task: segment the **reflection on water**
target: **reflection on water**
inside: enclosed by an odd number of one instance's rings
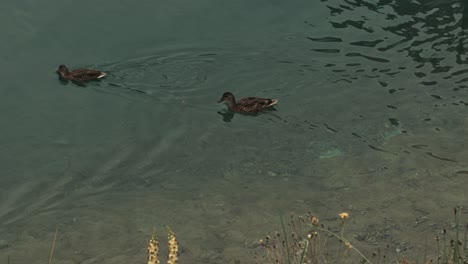
[[[345,30],[348,37],[345,41],[352,45],[370,48],[361,52],[351,53],[347,51],[346,56],[359,56],[381,62],[390,62],[389,56],[394,53],[401,54],[396,58],[409,57],[417,64],[413,65],[414,70],[424,77],[428,76],[418,70],[429,66],[431,75],[439,73],[453,73],[441,75],[445,80],[460,74],[460,67],[466,63],[465,53],[466,43],[466,26],[467,16],[463,2],[453,1],[428,1],[424,2],[390,1],[380,1],[376,4],[363,1],[348,1],[344,4],[331,1],[323,1],[331,12],[330,23],[336,30],[335,34],[343,35],[341,31]],[[324,38],[308,38],[314,41],[343,42],[341,37],[328,36]],[[362,53],[380,54],[378,58],[366,56]]]
[[[93,36],[109,47],[103,57],[93,47],[80,49],[79,45],[62,50],[40,43],[49,43],[51,35],[37,35],[34,47],[19,46],[26,53],[43,58],[36,49],[47,49],[51,69],[66,58],[79,61],[74,51],[79,49],[96,68],[110,73],[104,80],[80,85],[59,82],[54,74],[42,71],[19,59],[8,66],[32,73],[28,78],[7,78],[9,90],[4,92],[0,112],[6,124],[0,143],[4,176],[0,177],[0,239],[9,240],[9,249],[0,249],[0,262],[5,255],[24,262],[46,257],[51,233],[59,226],[61,241],[56,260],[95,263],[127,263],[144,258],[145,236],[155,226],[171,225],[185,249],[180,256],[182,262],[225,263],[250,263],[254,242],[265,233],[278,228],[278,214],[312,212],[332,222],[339,211],[350,211],[353,230],[366,253],[389,244],[393,249],[406,247],[408,256],[424,234],[429,236],[444,226],[447,216],[446,208],[456,204],[466,204],[465,191],[467,166],[465,159],[467,88],[465,3],[450,1],[378,1],[345,1],[323,0],[318,3],[305,1],[299,5],[240,2],[226,9],[205,2],[194,9],[178,7],[161,19],[181,30],[179,42],[159,47],[160,35],[146,32],[135,33],[133,44],[143,49],[124,54],[99,33]],[[275,110],[252,116],[232,113],[216,102],[225,90],[243,96],[278,97],[279,103]],[[109,23],[108,30],[119,33],[112,25],[131,18],[123,16],[114,21],[120,6],[113,6],[115,13],[99,14],[99,21]],[[151,19],[148,9],[160,10],[157,2],[147,5],[138,18]],[[70,44],[84,37],[71,34],[65,42],[61,35],[53,40]],[[77,29],[83,22],[71,21]],[[35,15],[26,11],[23,16]]]

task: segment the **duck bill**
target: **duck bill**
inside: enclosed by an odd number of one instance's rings
[[[224,101],[225,100],[221,99],[216,102],[219,103],[220,103]]]

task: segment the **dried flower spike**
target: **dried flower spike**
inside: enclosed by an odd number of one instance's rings
[[[168,259],[167,264],[177,264],[178,260],[178,242],[175,235],[169,227],[167,227],[168,233]]]
[[[159,256],[159,249],[157,237],[156,232],[157,231],[153,230],[153,233],[149,241],[148,246],[148,264],[158,264],[160,263],[158,258]]]

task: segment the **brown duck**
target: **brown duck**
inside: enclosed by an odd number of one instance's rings
[[[102,78],[106,76],[106,73],[101,71],[86,69],[81,68],[70,71],[69,70],[64,64],[60,65],[57,71],[56,71],[59,75],[62,78],[66,80],[77,81],[87,81],[96,80]]]
[[[243,98],[237,101],[235,99],[234,95],[229,92],[225,92],[222,97],[218,102],[219,103],[225,101],[230,111],[234,112],[245,113],[256,113],[271,107],[277,104],[278,100],[276,99],[261,98],[255,97],[251,97]]]

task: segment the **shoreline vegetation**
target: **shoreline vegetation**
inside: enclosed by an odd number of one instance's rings
[[[388,246],[384,251],[378,250],[366,255],[357,248],[349,238],[353,234],[345,234],[346,221],[350,216],[346,211],[338,214],[341,221],[338,229],[326,226],[318,221],[320,220],[311,214],[296,216],[292,213],[289,221],[286,226],[281,217],[281,231],[270,234],[259,240],[259,244],[265,249],[265,256],[256,256],[257,263],[278,264],[305,264],[312,263],[316,264],[329,263],[361,263],[374,264],[387,263],[410,264],[422,263],[427,264],[431,263],[444,264],[468,264],[468,223],[461,223],[461,207],[453,208],[454,215],[454,225],[450,236],[447,229],[443,229],[440,236],[438,234],[433,240],[438,252],[429,252],[427,243],[421,260],[414,260],[404,257],[399,259],[390,255]]]
[[[386,249],[373,252],[364,252],[357,248],[352,240],[353,235],[345,232],[347,220],[352,216],[346,212],[338,214],[340,222],[338,227],[327,226],[320,222],[318,218],[310,213],[303,215],[297,215],[291,214],[289,221],[285,223],[280,215],[281,231],[270,233],[258,241],[259,245],[263,248],[263,253],[255,253],[251,263],[272,264],[304,264],[349,263],[383,264],[388,263],[407,264],[428,263],[447,264],[468,264],[468,223],[461,223],[468,219],[461,219],[461,207],[453,208],[454,220],[451,230],[444,229],[435,237],[433,241],[436,252],[431,251],[426,243],[424,255],[415,260],[404,257],[399,258],[392,256],[388,245]],[[155,228],[148,242],[147,249],[147,264],[161,264],[160,257],[160,250],[158,237]],[[167,264],[177,264],[179,260],[179,243],[174,232],[167,226],[168,242]],[[56,228],[50,251],[48,264],[52,264],[58,232]],[[8,256],[6,264],[13,264]]]

